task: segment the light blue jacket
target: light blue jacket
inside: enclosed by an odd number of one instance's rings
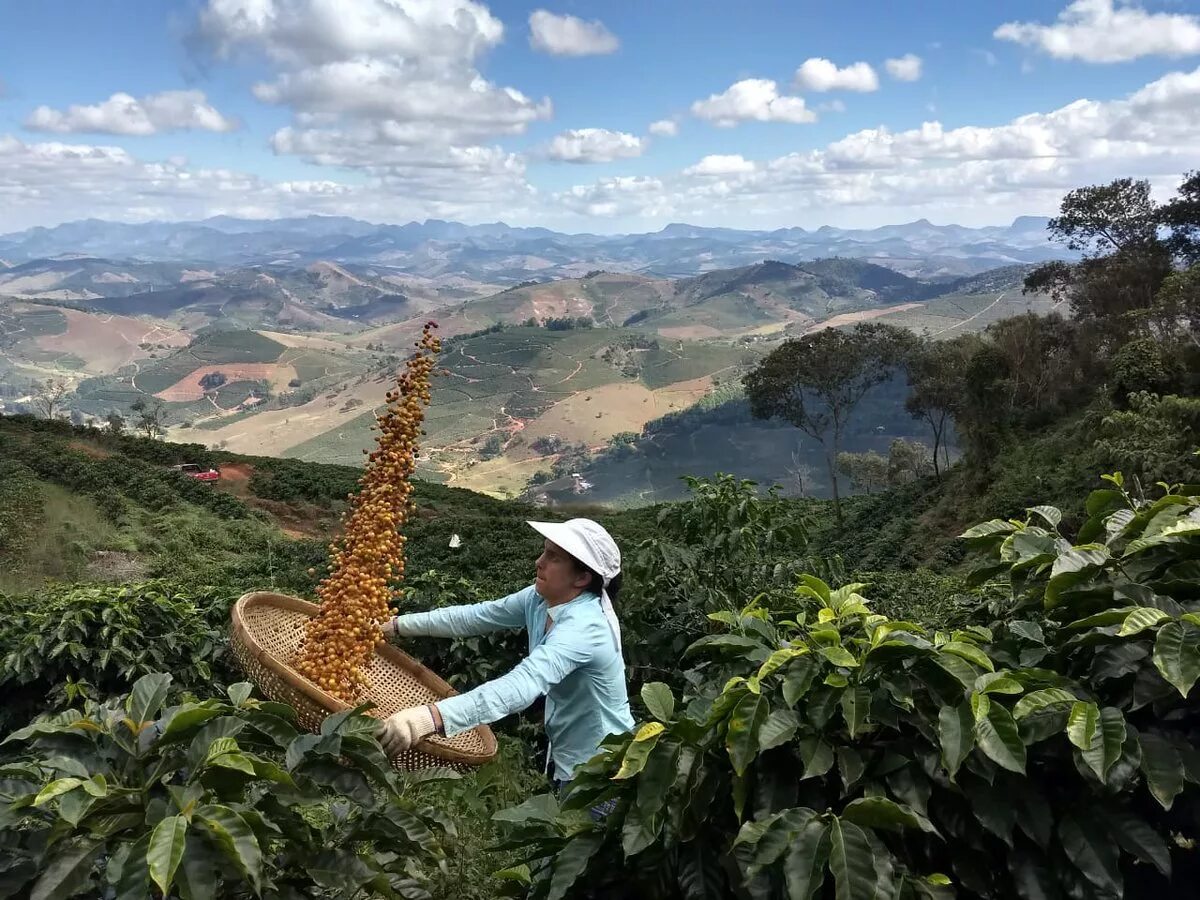
[[[588,592],[553,609],[553,626],[546,632],[548,605],[532,586],[499,600],[397,616],[397,635],[459,638],[524,627],[529,637],[529,655],[508,673],[466,692],[436,703],[448,736],[523,710],[545,694],[545,723],[557,780],[569,781],[575,768],[596,754],[604,736],[629,731],[634,723],[629,706],[624,663],[597,594]]]

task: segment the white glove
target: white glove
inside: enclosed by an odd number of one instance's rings
[[[408,750],[424,738],[436,732],[436,727],[432,712],[428,706],[418,706],[405,709],[384,720],[379,735],[379,740],[388,756],[394,756],[401,751]]]

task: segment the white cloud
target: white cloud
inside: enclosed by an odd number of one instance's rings
[[[709,155],[704,157],[697,163],[683,170],[683,175],[714,176],[720,176],[746,174],[755,171],[755,164],[741,156],[742,155]]]
[[[886,59],[885,67],[891,77],[896,80],[910,82],[919,80],[922,73],[922,59],[915,54],[909,53],[901,57]]]
[[[747,79],[735,83],[725,91],[693,103],[691,109],[693,115],[721,127],[732,127],[743,121],[783,122],[796,124],[814,122],[817,117],[801,97],[780,95],[775,81],[764,79]]]
[[[599,180],[591,185],[576,185],[567,190],[554,195],[554,201],[564,208],[576,214],[591,217],[612,217],[631,213],[642,216],[669,215],[670,207],[663,199],[664,183],[657,178],[638,176],[621,176]]]
[[[599,128],[586,128],[567,131],[556,136],[549,145],[547,155],[554,160],[578,163],[601,163],[643,155],[646,145],[645,140],[628,133]]]
[[[856,62],[841,69],[829,59],[814,57],[805,61],[796,71],[794,81],[797,88],[821,92],[836,90],[844,90],[862,92],[871,92],[877,90],[879,86],[878,78],[873,68],[865,62]]]
[[[818,106],[818,111],[823,112],[836,112],[838,113],[845,112],[846,108],[845,103],[841,100],[836,98],[823,103]]]
[[[241,53],[264,57],[273,73],[252,87],[258,100],[291,109],[294,122],[276,132],[271,142],[276,153],[297,155],[318,165],[358,169],[421,198],[432,198],[441,190],[454,204],[457,191],[470,203],[483,190],[495,190],[499,199],[529,193],[523,166],[512,153],[482,143],[496,137],[523,133],[530,123],[551,117],[551,102],[487,80],[478,69],[479,59],[503,38],[503,25],[477,0],[306,0],[208,0],[199,17],[198,31],[220,57]]]
[[[662,119],[651,123],[648,128],[650,133],[657,136],[668,137],[673,137],[678,135],[678,125],[673,119]]]
[[[71,105],[64,111],[43,105],[36,108],[23,123],[28,130],[61,133],[88,132],[135,136],[146,136],[163,132],[190,129],[223,132],[235,130],[238,126],[235,121],[224,116],[208,102],[204,93],[197,90],[177,90],[151,94],[139,99],[125,93],[116,93],[103,102],[91,105]]]
[[[1132,3],[1123,3],[1117,8],[1112,0],[1075,0],[1060,12],[1054,24],[1045,25],[1034,22],[1009,22],[995,29],[993,37],[1031,47],[1058,59],[1076,59],[1093,63],[1110,63],[1123,62],[1146,56],[1179,57],[1200,54],[1200,17],[1180,13],[1150,12]]]
[[[611,54],[619,48],[619,40],[598,20],[586,21],[571,15],[557,15],[540,8],[529,16],[530,45],[536,50],[558,56],[579,56]]]

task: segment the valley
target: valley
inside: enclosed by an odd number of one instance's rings
[[[0,272],[0,400],[8,411],[31,411],[49,383],[69,390],[60,410],[81,422],[102,423],[115,414],[132,430],[232,451],[359,466],[386,389],[424,322],[435,318],[446,345],[428,419],[420,467],[423,477],[500,496],[574,503],[578,498],[628,506],[682,495],[680,475],[733,469],[791,493],[822,496],[829,490],[818,447],[794,430],[751,418],[739,391],[742,375],[784,340],[868,322],[892,324],[935,339],[948,339],[1013,315],[1049,312],[1053,301],[1020,291],[1026,263],[922,277],[860,258],[766,259],[722,269],[709,264],[780,245],[783,239],[727,230],[669,228],[656,235],[598,239],[582,251],[572,236],[576,262],[565,268],[524,259],[534,270],[517,271],[481,250],[498,234],[416,239],[406,253],[439,252],[458,263],[435,270],[376,242],[368,254],[342,246],[343,258],[304,261],[299,251],[230,266],[228,250],[201,261],[63,256],[22,261],[13,235],[0,240],[15,263]],[[886,450],[892,440],[921,438],[898,393],[894,410],[881,406],[852,428],[851,451]],[[729,252],[686,264],[678,258],[664,269],[679,276],[632,270],[632,255],[661,251],[680,242],[717,242]],[[912,229],[872,233],[876,243],[947,241],[956,233],[916,223]],[[624,247],[618,267],[585,269],[581,260],[615,261],[614,246]],[[509,243],[553,241],[509,228]],[[463,263],[472,247],[491,263]],[[106,249],[103,227],[96,225],[96,247]]]

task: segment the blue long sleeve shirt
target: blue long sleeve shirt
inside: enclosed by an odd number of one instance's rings
[[[623,660],[597,594],[588,592],[552,610],[532,586],[498,600],[398,616],[395,621],[397,635],[461,638],[502,630],[526,629],[530,654],[508,673],[468,691],[436,703],[448,736],[523,710],[541,696],[546,696],[545,721],[556,778],[569,781],[576,766],[595,755],[604,736],[630,730],[634,724],[629,705]],[[554,621],[548,632],[545,626],[549,610]]]

